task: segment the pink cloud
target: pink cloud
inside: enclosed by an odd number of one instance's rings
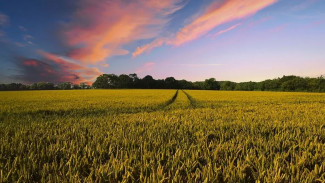
[[[59,68],[60,72],[62,72],[62,77],[60,77],[58,81],[62,82],[65,81],[71,81],[77,83],[79,83],[84,82],[89,83],[96,79],[96,77],[97,77],[103,73],[96,68],[91,68],[75,63],[74,63],[63,57],[61,57],[57,55],[42,51],[38,52],[47,60],[54,65]]]
[[[38,81],[39,76],[46,78],[52,82],[57,82],[70,81],[78,83],[88,81],[93,81],[98,75],[103,74],[96,68],[89,68],[88,66],[95,64],[100,67],[108,67],[108,64],[104,64],[104,60],[115,55],[124,55],[130,52],[124,48],[125,45],[138,40],[153,38],[158,36],[169,21],[170,15],[184,6],[184,0],[134,0],[130,1],[120,0],[81,0],[76,3],[77,7],[69,18],[69,21],[62,24],[59,33],[67,49],[65,54],[55,54],[43,51],[38,52],[41,56],[40,60],[35,59],[23,58],[19,65],[25,73],[26,77],[29,81]],[[1,24],[7,23],[7,16],[0,14]],[[31,43],[32,36],[26,34],[23,38],[25,41]],[[154,65],[149,63],[143,67],[146,71]],[[17,27],[23,32],[28,31],[24,26]],[[16,46],[27,46],[24,44],[16,43]],[[48,73],[48,77],[44,76]],[[100,64],[96,63],[103,62]]]
[[[217,66],[222,66],[222,64],[167,64],[165,65],[179,66],[194,67],[194,68],[201,67],[209,67],[214,66],[212,67]]]
[[[137,47],[137,48],[132,54],[133,57],[135,57],[144,53],[144,52],[148,52],[152,50],[153,48],[162,46],[163,45],[167,43],[168,43],[169,39],[165,38],[159,38],[155,40],[149,44],[143,45],[145,46]]]
[[[102,67],[106,67],[105,68],[109,67],[109,64],[102,64]]]
[[[0,13],[0,26],[2,26],[8,23],[9,21],[9,17],[7,15]]]
[[[178,46],[191,41],[199,38],[218,26],[228,22],[245,18],[253,15],[264,8],[278,1],[276,0],[262,0],[264,1],[256,0],[227,0],[222,3],[218,1],[211,4],[206,8],[204,12],[193,20],[187,25],[180,30],[176,35],[168,38],[158,38],[152,42],[146,45],[137,48],[135,52],[133,52],[133,56],[136,56],[152,49],[156,47],[164,45],[164,44]]]
[[[202,15],[195,19],[193,22],[186,26],[177,33],[176,38],[172,43],[177,46],[196,39],[200,37],[216,27],[224,23],[240,19],[245,18],[254,14],[264,8],[276,2],[276,0],[262,0],[264,1],[256,0],[228,0],[223,3],[216,2],[211,4]]]
[[[325,20],[317,20],[319,21],[314,21],[309,24],[312,26],[316,26],[321,25],[325,23]]]
[[[286,28],[288,26],[285,24],[281,25],[280,25],[270,30],[270,32],[276,33],[274,32],[279,32]]]
[[[25,59],[27,60],[23,60],[23,64],[27,66],[32,66],[37,67],[38,66],[38,62],[34,60],[33,60]]]
[[[62,75],[64,75],[67,73],[58,72],[53,65],[50,64],[40,60],[27,58],[19,58],[17,63],[20,69],[21,69],[21,74],[23,75],[12,76],[16,79],[21,80],[27,83],[42,82],[44,81],[49,82],[60,82],[61,80]]]
[[[267,17],[264,17],[256,21],[251,22],[249,25],[249,27],[252,27],[263,23],[271,19],[273,17],[269,16],[265,16]]]
[[[239,24],[236,24],[226,29],[219,31],[213,35],[211,36],[214,37],[215,37],[227,32],[232,30],[241,25],[241,23],[237,23]]]
[[[155,63],[153,62],[148,62],[146,63],[142,66],[136,70],[136,73],[142,73],[147,72],[153,70],[154,66],[155,68]]]
[[[21,31],[26,32],[27,30],[28,29],[23,26],[18,26],[18,27]]]
[[[163,26],[165,26],[168,21],[168,16],[182,7],[180,4],[181,0],[168,0],[164,1],[152,0],[144,0],[124,1],[120,0],[112,1],[101,0],[99,4],[98,1],[88,0],[82,0],[78,10],[73,14],[72,21],[66,24],[64,30],[64,36],[68,45],[72,48],[69,55],[71,58],[82,61],[84,63],[92,64],[103,61],[106,58],[116,55],[124,55],[130,53],[122,47],[126,44],[138,40],[151,38],[158,36]]]
[[[5,25],[9,22],[9,17],[7,15],[3,14],[0,12],[0,27],[4,26]],[[5,37],[5,33],[1,30],[0,31],[0,38],[3,37]]]

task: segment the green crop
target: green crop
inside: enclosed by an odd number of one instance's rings
[[[325,182],[325,94],[309,93],[261,92],[238,92],[179,90],[73,90],[71,91],[34,91],[0,92],[0,182],[270,182]]]

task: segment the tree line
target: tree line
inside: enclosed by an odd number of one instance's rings
[[[168,77],[165,79],[155,79],[150,75],[140,78],[135,74],[126,75],[126,74],[117,75],[113,74],[103,74],[98,76],[96,80],[91,86],[84,83],[78,85],[67,82],[56,84],[45,82],[36,83],[29,85],[25,85],[20,83],[0,84],[0,90],[45,90],[64,89],[62,90],[71,89],[92,89],[90,88],[99,89],[184,89],[207,90],[255,91],[295,91],[318,92],[325,92],[325,78],[321,76],[317,78],[301,77],[292,75],[274,79],[270,79],[259,82],[239,82],[239,83],[228,81],[218,81],[214,78],[207,79],[204,81],[193,82],[185,80],[177,80],[173,77]]]
[[[70,82],[64,82],[56,84],[48,82],[37,82],[39,83],[34,83],[30,85],[26,85],[21,83],[0,84],[0,91],[8,91],[27,90],[61,90],[80,89],[89,89],[93,88],[91,86],[84,83],[76,84],[74,84]]]

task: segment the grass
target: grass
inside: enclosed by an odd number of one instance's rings
[[[73,91],[46,91],[0,92],[0,182],[167,182],[325,182],[325,94],[309,93],[251,92],[238,92],[177,90],[91,90]]]

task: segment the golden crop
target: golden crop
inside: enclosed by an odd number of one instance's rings
[[[309,93],[261,92],[236,92],[180,90],[73,90],[69,91],[48,91],[0,92],[0,182],[165,182],[325,182],[325,94]]]

